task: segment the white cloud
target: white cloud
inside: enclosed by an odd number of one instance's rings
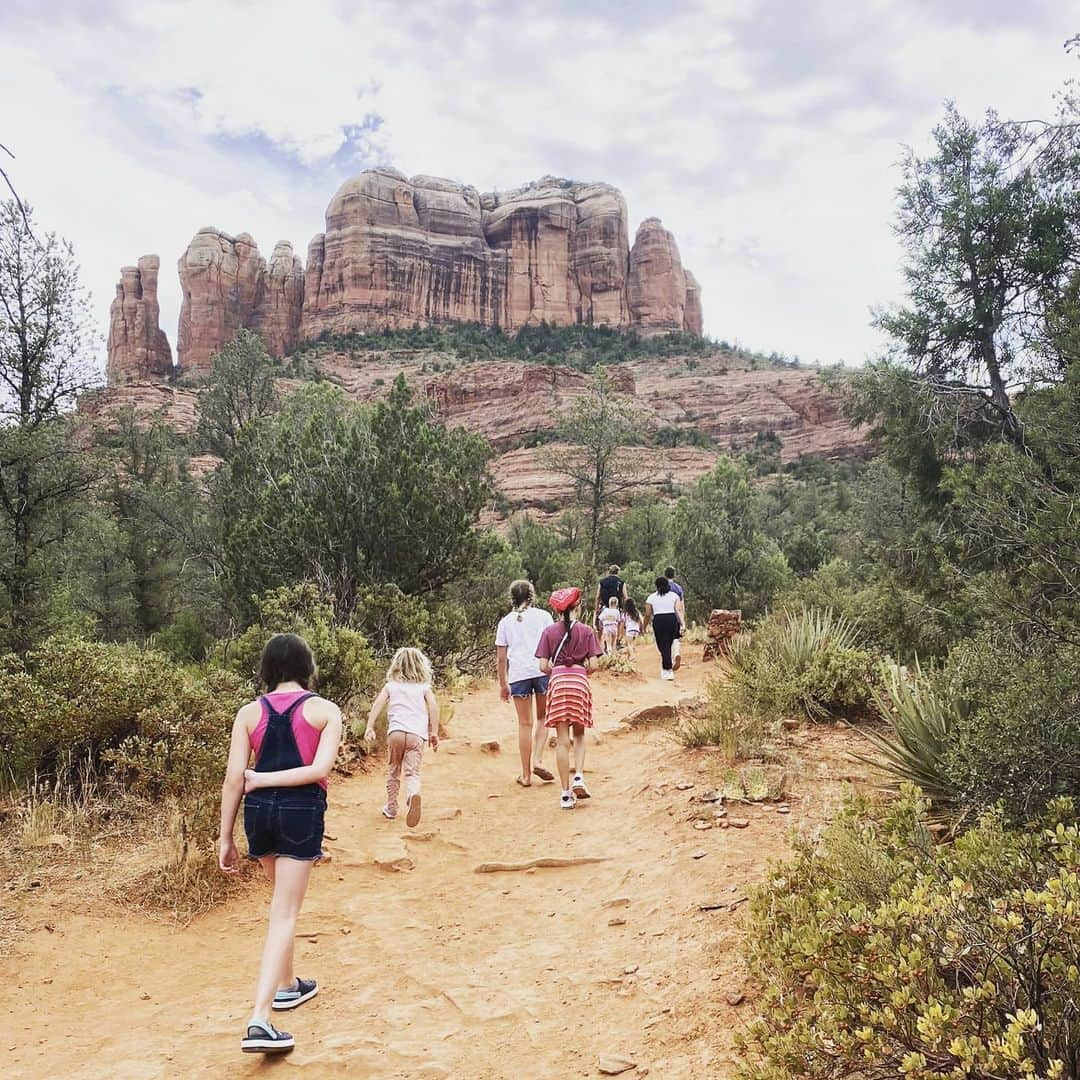
[[[889,229],[900,143],[924,144],[946,96],[971,113],[993,104],[1005,115],[1048,115],[1052,93],[1076,67],[1060,47],[1073,28],[1055,7],[1025,26],[954,19],[926,0],[878,0],[857,10],[823,0],[794,7],[779,0],[685,0],[667,6],[534,3],[305,0],[102,0],[93,17],[79,17],[85,3],[53,1],[0,13],[0,100],[26,105],[5,110],[0,138],[18,153],[14,176],[47,225],[74,240],[104,323],[119,267],[152,250],[162,255],[162,323],[174,341],[180,291],[170,268],[196,230],[206,224],[253,234],[264,252],[286,237],[303,253],[345,171],[336,158],[346,128],[377,112],[383,124],[359,149],[405,170],[454,177],[482,188],[511,187],[547,172],[615,183],[628,197],[631,233],[644,216],[660,215],[679,240],[685,261],[702,283],[707,329],[717,336],[813,358],[860,361],[879,344],[868,326],[868,308],[898,296],[897,252]]]

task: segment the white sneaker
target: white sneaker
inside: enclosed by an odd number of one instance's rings
[[[575,774],[572,783],[572,793],[576,799],[590,799],[591,795],[584,781],[582,774]]]
[[[661,670],[661,679],[666,680],[674,680],[674,675],[673,671],[669,670]]]
[[[573,810],[576,805],[576,797],[572,791],[566,791],[562,793],[560,800],[560,808],[564,810]]]

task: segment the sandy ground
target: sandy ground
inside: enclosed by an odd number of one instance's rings
[[[839,797],[837,764],[805,744],[817,761],[791,780],[789,815],[770,805],[730,809],[751,822],[746,829],[695,829],[692,798],[722,772],[716,753],[684,751],[662,726],[615,730],[620,720],[638,707],[677,702],[696,692],[711,668],[690,658],[674,684],[655,679],[655,653],[643,653],[642,675],[601,675],[594,685],[597,727],[586,770],[594,797],[571,813],[558,809],[557,785],[517,786],[515,716],[491,685],[466,695],[456,706],[449,739],[423,762],[424,819],[415,830],[381,819],[382,770],[332,784],[327,822],[331,860],[314,873],[297,938],[298,973],[320,980],[319,997],[279,1019],[298,1041],[294,1053],[277,1060],[241,1055],[238,1043],[247,1017],[265,921],[267,890],[254,890],[182,928],[107,905],[87,911],[45,895],[23,905],[24,933],[5,959],[0,1064],[4,1077],[237,1077],[301,1071],[310,1077],[449,1077],[485,1080],[598,1075],[599,1054],[619,1054],[638,1064],[627,1076],[717,1079],[732,1075],[734,1038],[754,1014],[739,951],[746,889],[766,873],[768,860],[786,853],[791,829],[814,827]],[[592,855],[605,861],[570,868],[476,874],[481,862]],[[807,732],[802,742],[834,744],[840,732]],[[489,738],[501,741],[500,753],[480,749]]]

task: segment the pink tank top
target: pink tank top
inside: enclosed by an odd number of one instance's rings
[[[305,765],[312,764],[320,741],[321,731],[311,726],[304,717],[304,704],[294,711],[291,720],[292,731],[302,760]],[[271,693],[266,695],[279,713],[285,711],[298,699],[308,693],[307,691],[288,691]],[[261,713],[260,720],[250,735],[250,743],[256,758],[260,752],[269,717],[266,708],[260,701]],[[329,787],[327,781],[324,779],[317,782],[325,788]]]

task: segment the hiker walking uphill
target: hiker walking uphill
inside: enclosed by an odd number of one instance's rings
[[[578,800],[592,797],[584,781],[585,729],[593,726],[591,689],[589,683],[589,672],[595,668],[595,658],[602,654],[593,628],[580,622],[581,589],[565,588],[551,594],[549,605],[561,618],[544,631],[536,650],[543,671],[550,674],[547,726],[557,731],[557,764],[561,785],[560,807],[572,811]],[[574,740],[575,771],[571,782],[569,768],[570,740],[572,732]]]
[[[513,700],[518,720],[518,740],[521,768],[517,783],[525,788],[531,786],[533,775],[545,782],[554,781],[554,775],[541,764],[547,738],[546,719],[549,678],[541,669],[535,653],[541,636],[552,623],[551,615],[541,609],[534,607],[535,591],[530,581],[516,580],[509,586],[513,610],[499,621],[495,637],[497,669],[501,701]],[[533,716],[533,702],[535,702],[535,722]]]
[[[310,692],[317,670],[308,642],[292,633],[272,636],[262,651],[259,680],[269,688],[266,695],[241,707],[233,725],[226,777],[223,785],[219,842],[219,867],[228,874],[239,874],[238,855],[232,835],[242,796],[249,857],[258,860],[273,889],[269,923],[256,988],[253,1010],[240,1046],[244,1052],[277,1053],[293,1050],[294,1036],[279,1030],[269,1020],[271,1010],[290,1010],[317,995],[317,982],[294,977],[293,950],[297,922],[314,862],[322,857],[327,780],[340,743],[342,723],[339,707]],[[248,769],[249,758],[255,753],[254,769]]]
[[[431,686],[433,679],[431,663],[420,649],[406,647],[397,649],[387,672],[385,685],[375,699],[369,712],[364,738],[369,742],[374,741],[376,719],[385,707],[387,714],[388,768],[386,786],[387,798],[381,812],[386,819],[393,820],[397,817],[401,774],[404,770],[406,790],[406,823],[411,829],[420,822],[422,803],[420,773],[423,751],[427,743],[436,751],[439,743],[439,708]]]
[[[611,599],[615,598],[621,611],[627,597],[625,581],[620,577],[620,568],[616,563],[608,566],[608,575],[599,580],[594,600],[594,621],[596,628],[600,630],[600,616],[603,610],[608,607]]]
[[[661,657],[661,678],[667,680],[674,679],[673,671],[680,666],[681,658],[673,654],[673,646],[682,630],[685,620],[682,600],[673,590],[667,576],[655,578],[656,591],[646,599],[645,627],[652,626],[656,645]]]

